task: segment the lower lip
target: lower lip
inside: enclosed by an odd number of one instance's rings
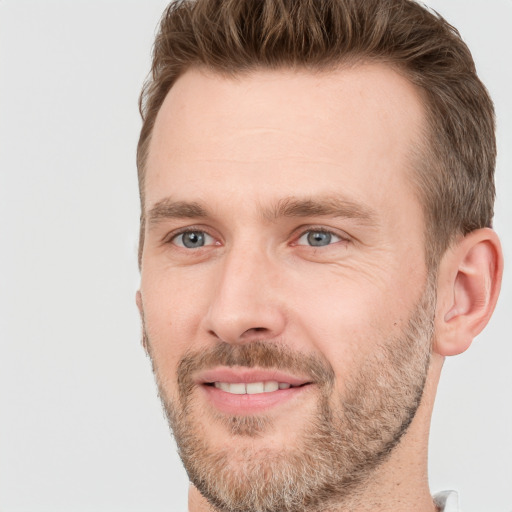
[[[301,396],[311,388],[311,385],[305,385],[266,393],[248,394],[234,394],[226,392],[213,386],[205,385],[201,386],[210,402],[216,409],[224,413],[232,415],[240,415],[263,412],[286,403]]]

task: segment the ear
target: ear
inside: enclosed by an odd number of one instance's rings
[[[144,321],[144,319],[142,297],[140,290],[139,289],[136,293],[136,304],[139,311],[140,316],[142,324],[142,338],[141,343],[146,353],[148,353],[148,346]]]
[[[494,310],[499,294],[503,269],[503,257],[500,242],[495,232],[487,227],[473,231],[453,244],[442,257],[438,271],[437,306],[436,311],[434,352],[444,356],[456,355],[465,351],[471,344],[475,336],[479,334],[487,324]]]

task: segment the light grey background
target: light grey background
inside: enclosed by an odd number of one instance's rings
[[[138,219],[135,149],[140,124],[137,109],[138,91],[147,72],[155,27],[166,2],[162,0],[1,0],[0,5],[0,499],[0,512],[47,512],[186,511],[187,480],[176,454],[156,394],[148,362],[139,344],[140,327],[133,299],[138,282],[136,255]],[[512,512],[512,354],[510,320],[512,309],[512,281],[507,270],[501,300],[491,324],[466,354],[447,360],[433,420],[430,457],[431,490],[459,489],[464,512]],[[512,0],[433,0],[429,3],[457,27],[472,49],[480,73],[494,97],[498,114],[499,148],[496,228],[502,237],[506,257],[510,267],[512,250],[512,97]]]

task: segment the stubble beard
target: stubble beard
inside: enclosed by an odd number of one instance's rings
[[[207,352],[185,354],[178,366],[178,400],[169,399],[153,361],[159,393],[182,460],[191,482],[218,512],[313,512],[329,510],[354,502],[376,470],[390,455],[410,425],[420,404],[430,362],[435,304],[435,289],[431,278],[407,325],[399,337],[376,344],[370,355],[345,386],[343,394],[334,395],[334,369],[324,358],[297,353],[286,346],[260,341],[239,345],[220,343]],[[230,417],[220,414],[210,419],[225,426],[227,437],[224,449],[214,449],[210,444],[204,412],[199,411],[194,398],[194,385],[190,377],[194,371],[212,367],[216,365],[258,367],[300,372],[310,376],[318,387],[319,395],[315,413],[304,420],[301,432],[295,434],[296,444],[278,449],[248,447],[258,443],[237,443],[237,439],[262,438],[273,429],[273,421],[263,415]]]

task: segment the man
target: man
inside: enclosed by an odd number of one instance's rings
[[[143,126],[137,152],[142,209],[140,250],[141,288],[136,297],[143,321],[143,344],[150,356],[162,400],[190,480],[189,511],[414,511],[456,510],[456,496],[447,492],[432,498],[427,483],[427,454],[429,423],[444,357],[465,351],[490,318],[498,296],[503,265],[499,241],[492,228],[495,149],[493,105],[477,76],[471,55],[453,27],[411,0],[201,0],[173,3],[165,13],[155,45],[152,75],[142,94]]]

